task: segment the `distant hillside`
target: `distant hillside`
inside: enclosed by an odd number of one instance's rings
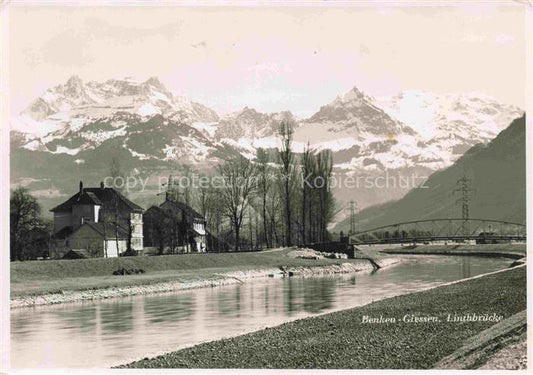
[[[358,214],[358,230],[370,229],[378,226],[419,219],[444,218],[461,218],[461,208],[456,202],[458,195],[452,192],[457,186],[457,179],[464,175],[471,179],[470,187],[475,190],[470,205],[470,217],[513,221],[521,223],[526,221],[526,162],[525,147],[526,141],[525,116],[516,119],[494,139],[486,145],[474,146],[450,167],[432,174],[425,184],[426,188],[415,188],[398,201],[368,208]],[[349,219],[345,219],[335,227],[335,231],[347,231],[349,227]]]

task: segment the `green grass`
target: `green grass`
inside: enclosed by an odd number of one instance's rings
[[[218,273],[244,270],[274,268],[282,266],[294,267],[299,266],[319,266],[361,260],[343,260],[323,259],[319,260],[295,259],[286,256],[290,249],[252,253],[192,254],[155,256],[151,257],[99,258],[94,259],[11,262],[11,296],[16,297],[52,293],[68,290],[84,290],[123,286],[147,284],[169,281],[189,281],[210,278],[216,278]],[[134,268],[143,269],[146,273],[137,275],[119,276],[112,275],[113,271],[122,268]]]
[[[449,355],[462,346],[467,339],[492,326],[496,322],[476,322],[450,323],[445,321],[446,314],[497,314],[506,318],[526,309],[526,267],[520,267],[508,271],[421,292],[387,299],[361,307],[287,323],[280,326],[233,338],[203,344],[151,359],[144,359],[124,366],[138,368],[302,368],[401,369],[420,369],[431,368],[441,359]],[[420,323],[362,324],[362,316],[402,318],[406,314],[421,316],[438,316],[442,321],[435,323]]]
[[[423,254],[462,255],[496,255],[507,256],[511,258],[518,258],[526,255],[527,251],[526,244],[494,244],[472,245],[464,245],[457,244],[453,245],[418,245],[413,248],[408,246],[384,248],[378,250],[384,253],[391,254],[403,254],[401,253]]]

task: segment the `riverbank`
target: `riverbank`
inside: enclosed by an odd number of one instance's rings
[[[526,267],[522,266],[462,281],[451,283],[425,291],[391,298],[360,307],[288,323],[275,327],[233,338],[203,344],[164,355],[131,363],[122,367],[141,368],[317,368],[383,369],[434,368],[438,362],[464,346],[470,338],[524,310],[526,306]],[[480,367],[485,363],[477,363]]]
[[[463,346],[450,355],[439,361],[434,368],[443,369],[473,369],[481,367],[487,369],[525,369],[526,363],[526,348],[525,344],[527,337],[527,311],[524,310],[496,324],[476,335],[466,340]]]
[[[289,256],[295,248],[283,248],[254,253],[192,254],[145,257],[110,258],[16,262],[11,263],[11,295],[10,308],[16,308],[104,299],[145,294],[168,292],[197,288],[218,286],[239,283],[247,279],[285,274],[287,276],[309,276],[366,271],[390,266],[403,261],[402,254],[471,255],[499,256],[506,255],[515,259],[524,257],[526,249],[523,245],[493,245],[455,246],[419,246],[415,248],[402,247],[389,249],[369,247],[356,250],[357,259],[306,259]],[[128,275],[113,275],[113,272],[121,269],[142,269],[145,273]]]
[[[390,247],[390,246],[372,251],[373,247],[368,247],[364,250],[370,255],[378,251],[385,254],[394,255],[450,255],[473,256],[479,256],[500,257],[512,259],[517,259],[524,258],[527,253],[527,247],[525,243],[518,243],[516,244],[497,244],[467,245],[458,244],[450,245],[413,245]]]
[[[307,259],[293,258],[288,255],[293,249],[288,248],[258,253],[198,254],[167,256],[53,261],[13,263],[11,269],[11,308],[15,308],[121,297],[135,295],[166,292],[239,283],[252,278],[274,276],[308,276],[366,271],[374,270],[375,266],[367,259]],[[143,269],[146,273],[124,276],[111,275],[114,269],[129,268]],[[401,261],[401,257],[377,255],[376,259],[380,266],[388,266]]]

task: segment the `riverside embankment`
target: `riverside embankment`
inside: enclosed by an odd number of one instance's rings
[[[513,259],[517,260],[525,257],[527,252],[527,248],[525,243],[518,243],[514,244],[486,244],[476,245],[464,244],[442,245],[423,245],[397,246],[391,245],[378,249],[382,254],[397,255],[442,255],[492,257],[499,257]],[[371,252],[372,247],[368,247],[365,251],[367,254]]]
[[[361,369],[424,368],[445,367],[449,364],[457,364],[455,353],[461,353],[461,348],[473,348],[480,351],[487,347],[484,342],[496,342],[486,336],[507,337],[511,335],[523,335],[523,318],[514,316],[526,309],[526,266],[521,266],[473,278],[451,283],[428,290],[386,299],[360,307],[295,321],[241,336],[202,344],[168,354],[131,363],[123,367],[140,368],[314,368],[324,369],[339,368]],[[491,356],[484,353],[469,363],[471,369],[491,363]]]
[[[289,256],[294,249],[285,248],[256,253],[197,254],[167,256],[49,261],[17,262],[11,264],[11,308],[25,307],[148,294],[240,283],[247,279],[262,277],[288,275],[305,276],[348,273],[371,270],[376,266],[367,259],[306,259]],[[401,261],[402,257],[376,254],[374,259],[382,268]],[[123,269],[142,269],[145,273],[122,276],[113,275],[113,271]]]
[[[392,248],[374,247],[362,248],[357,251],[357,259],[307,259],[290,256],[295,248],[284,248],[254,253],[193,254],[146,257],[45,261],[15,262],[11,264],[11,308],[27,307],[157,293],[232,284],[242,282],[247,279],[279,275],[285,272],[286,275],[306,276],[329,274],[358,272],[383,268],[401,262],[404,254],[469,255],[518,258],[525,256],[525,245],[478,245],[474,246],[457,245],[453,246],[425,246]],[[113,275],[113,272],[121,269],[142,269],[145,273],[123,276]]]
[[[11,309],[11,363],[14,368],[41,367],[84,368],[91,367],[108,368],[148,357],[153,357],[202,343],[241,335],[300,319],[362,306],[383,299],[429,289],[447,283],[508,268],[512,261],[504,258],[486,258],[454,256],[430,256],[403,255],[401,263],[372,272],[337,273],[300,277],[258,277],[239,282],[241,275],[236,273],[235,284],[221,286],[88,301]],[[65,351],[73,354],[64,357]]]

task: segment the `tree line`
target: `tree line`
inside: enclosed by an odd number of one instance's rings
[[[207,229],[211,234],[237,251],[247,249],[257,249],[327,241],[330,237],[327,228],[339,209],[330,188],[332,176],[333,162],[331,150],[314,150],[308,144],[302,153],[294,152],[293,142],[294,126],[292,122],[284,120],[280,123],[278,132],[280,147],[273,149],[258,148],[254,159],[249,159],[239,154],[231,157],[223,163],[217,166],[214,177],[218,178],[219,184],[212,183],[198,187],[179,187],[169,182],[172,191],[178,191],[179,199],[197,209],[207,220]],[[187,166],[180,178],[188,176],[194,172]]]
[[[280,147],[273,149],[257,149],[255,157],[249,159],[237,153],[215,168],[214,176],[223,183],[181,187],[170,181],[166,194],[196,209],[207,221],[207,231],[211,234],[210,251],[241,250],[250,250],[328,241],[330,236],[327,229],[339,209],[330,188],[333,165],[331,150],[316,150],[307,145],[302,153],[295,152],[293,145],[294,123],[283,119],[278,130]],[[36,199],[24,188],[17,188],[11,192],[10,209],[10,226],[11,260],[24,260],[48,256],[52,227],[51,222],[41,219],[41,209]],[[118,207],[109,207],[102,213],[105,231],[118,238]],[[182,177],[190,177],[196,172],[188,166],[183,166]],[[131,247],[131,223],[127,224],[129,234],[127,244]],[[176,226],[165,222],[160,231]],[[189,237],[189,233],[176,233],[176,238]]]

